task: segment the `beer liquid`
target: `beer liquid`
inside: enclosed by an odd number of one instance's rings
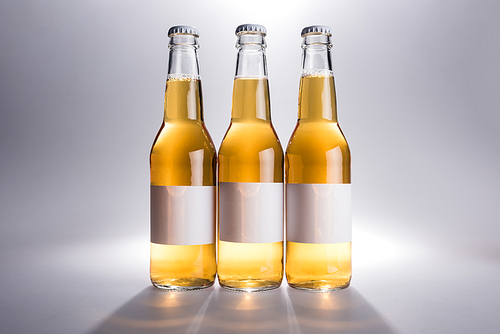
[[[219,151],[219,182],[283,182],[283,152],[279,141],[270,119],[269,96],[268,80],[264,78],[236,78],[234,82],[232,114],[231,124],[225,136]],[[247,291],[257,291],[275,288],[281,284],[283,273],[283,242],[259,243],[227,242],[219,239],[218,268],[219,281],[222,286],[231,289]]]
[[[334,80],[332,76],[318,76],[302,76],[300,83],[299,100],[299,120],[288,145],[285,157],[285,167],[286,183],[304,183],[309,184],[326,183],[331,184],[350,183],[350,151],[346,140],[337,122]],[[351,276],[351,242],[326,244],[304,243],[286,241],[286,276],[289,285],[296,288],[310,290],[334,290],[349,287]]]
[[[150,157],[151,186],[216,186],[216,152],[210,136],[203,123],[202,114],[201,81],[196,79],[182,78],[168,79],[166,86],[164,121],[154,141]],[[216,250],[215,243],[198,245],[170,245],[151,243],[150,277],[154,286],[161,288],[179,290],[202,288],[212,285],[215,279],[216,269]],[[192,203],[194,211],[198,203]]]

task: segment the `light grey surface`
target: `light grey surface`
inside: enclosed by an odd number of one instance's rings
[[[301,292],[287,287],[264,293],[246,294],[231,292],[218,287],[192,293],[178,294],[174,293],[166,294],[158,291],[151,286],[143,290],[109,317],[90,333],[92,334],[109,333],[163,333],[167,332],[180,333],[184,332],[191,333],[203,332],[224,333],[318,333],[345,332],[390,333],[394,331],[354,288],[334,294],[310,294],[304,299]]]
[[[492,1],[332,1],[302,2],[254,1],[250,4],[230,1],[191,1],[187,7],[182,2],[143,1],[7,1],[0,2],[0,317],[2,333],[60,333],[139,332],[181,332],[206,333],[262,330],[278,326],[282,332],[305,333],[327,331],[426,333],[496,333],[500,320],[497,315],[500,304],[500,249],[498,245],[500,206],[500,94],[499,2]],[[206,123],[217,147],[229,123],[232,85],[236,59],[234,28],[244,22],[264,24],[268,31],[267,44],[273,121],[284,146],[296,122],[301,28],[315,23],[331,25],[334,45],[334,66],[340,122],[353,153],[353,287],[336,294],[309,294],[287,289],[248,297],[215,289],[193,294],[160,294],[148,287],[149,182],[148,159],[150,145],[161,122],[167,54],[166,30],[174,24],[192,24],[200,30],[200,59]]]

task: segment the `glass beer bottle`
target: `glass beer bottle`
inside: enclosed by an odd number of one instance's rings
[[[240,25],[236,30],[238,52],[236,74],[234,81],[231,122],[220,148],[219,155],[219,236],[218,273],[220,285],[224,288],[241,291],[261,291],[280,287],[283,275],[283,230],[284,226],[283,179],[283,150],[271,122],[270,113],[269,90],[265,51],[266,45],[265,41],[266,31],[262,25]]]
[[[169,62],[165,98],[163,122],[152,146],[150,158],[151,186],[151,250],[150,277],[153,285],[159,288],[170,290],[188,290],[209,287],[214,283],[216,271],[216,249],[215,245],[216,153],[212,140],[204,124],[201,85],[197,53],[198,43],[198,32],[196,28],[188,26],[175,26],[169,29]]]
[[[351,279],[351,216],[350,149],[337,121],[336,99],[330,50],[332,46],[330,29],[325,26],[312,26],[302,29],[303,45],[302,73],[300,83],[298,110],[298,122],[289,142],[285,156],[287,237],[286,250],[286,272],[288,284],[292,287],[307,290],[331,291],[348,287]]]

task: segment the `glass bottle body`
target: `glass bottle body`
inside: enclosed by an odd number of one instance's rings
[[[164,119],[152,146],[150,157],[152,217],[150,270],[150,278],[153,285],[159,288],[170,290],[188,290],[204,288],[214,284],[216,272],[215,218],[216,175],[217,157],[215,148],[203,121],[201,82],[198,73],[198,64],[196,51],[197,45],[195,36],[187,35],[175,35],[171,40],[170,49],[169,74],[166,85],[164,113]],[[190,212],[197,212],[202,206],[205,217],[186,218]],[[194,235],[202,229],[206,235]],[[159,198],[158,191],[163,191],[163,197]],[[191,228],[183,225],[187,222],[191,223]],[[161,219],[155,218],[159,211]],[[202,218],[203,222],[196,220]]]
[[[305,75],[301,78],[299,96],[299,120],[288,145],[285,157],[285,170],[287,190],[287,196],[291,184],[319,185],[350,185],[350,151],[346,140],[337,122],[334,81],[333,76],[319,72],[323,75]],[[351,279],[351,242],[293,242],[288,237],[286,247],[286,272],[288,284],[294,288],[319,291],[330,291],[348,287]],[[307,226],[312,221],[299,221],[300,225]],[[287,214],[287,225],[291,218]]]
[[[267,78],[237,78],[234,82],[232,120],[229,128],[224,138],[219,151],[219,175],[220,189],[225,184],[238,184],[271,187],[281,198],[270,198],[270,202],[274,209],[278,206],[282,212],[283,204],[282,200],[283,174],[283,150],[270,120],[269,99],[269,91]],[[258,291],[267,290],[279,287],[283,277],[283,239],[282,234],[273,242],[237,242],[224,240],[222,224],[219,238],[218,271],[219,281],[222,286],[228,289],[246,291]],[[227,224],[245,224],[236,219]],[[261,188],[259,196],[265,195],[265,189]],[[220,192],[219,203],[224,200]],[[270,226],[277,221],[269,221]],[[274,231],[277,227],[269,226]]]

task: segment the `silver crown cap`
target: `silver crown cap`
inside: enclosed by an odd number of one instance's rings
[[[267,31],[265,27],[263,25],[253,24],[242,24],[236,28],[235,34],[238,36],[245,33],[257,33],[262,35],[265,36],[267,35]]]
[[[168,31],[167,36],[170,37],[173,35],[178,34],[188,34],[196,36],[194,37],[199,37],[199,33],[198,29],[192,26],[184,25],[178,25],[176,26],[172,26]]]
[[[331,36],[331,31],[330,27],[323,25],[312,25],[314,26],[309,26],[302,29],[301,36],[302,37],[312,34],[324,34],[328,36]]]

